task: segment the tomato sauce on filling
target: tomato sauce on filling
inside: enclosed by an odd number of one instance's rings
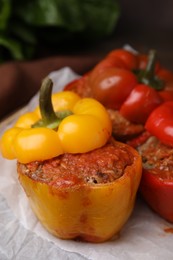
[[[156,138],[152,136],[142,145],[138,148],[138,152],[142,155],[143,168],[149,170],[150,173],[157,174],[159,175],[159,178],[170,180],[173,180],[173,148],[163,144]]]
[[[103,147],[92,151],[87,153],[77,154],[72,154],[68,153],[64,154],[52,159],[43,161],[37,161],[26,164],[22,164],[18,162],[18,172],[24,174],[37,181],[43,182],[51,185],[60,186],[71,186],[80,184],[80,185],[88,183],[92,185],[96,185],[100,183],[108,183],[114,181],[122,176],[126,167],[133,164],[134,157],[131,151],[127,145],[121,144],[114,142],[110,141]]]

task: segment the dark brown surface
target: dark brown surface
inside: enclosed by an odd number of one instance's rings
[[[173,70],[173,2],[172,0],[167,0],[159,2],[155,0],[138,1],[120,0],[121,8],[121,16],[119,21],[112,36],[94,43],[78,43],[74,46],[71,46],[69,42],[69,48],[62,46],[56,49],[45,49],[41,46],[36,58],[32,61],[28,62],[9,62],[0,66],[0,77],[1,81],[0,94],[0,120],[16,109],[24,105],[39,89],[41,81],[50,71],[60,69],[61,67],[68,66],[72,68],[77,73],[81,74],[87,71],[99,61],[110,50],[121,47],[125,44],[129,44],[134,48],[140,52],[147,53],[149,49],[156,49],[158,53],[158,57],[162,64],[169,69]]]

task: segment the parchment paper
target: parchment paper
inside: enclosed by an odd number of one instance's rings
[[[39,260],[50,259],[75,259],[110,260],[114,259],[123,260],[131,259],[138,260],[163,260],[173,260],[173,233],[165,231],[168,228],[173,228],[173,226],[152,212],[138,195],[135,208],[130,218],[124,227],[118,239],[99,244],[95,244],[73,241],[67,241],[56,238],[47,232],[40,224],[31,210],[26,196],[17,179],[16,166],[16,161],[5,160],[1,156],[0,161],[0,225],[1,229],[0,240],[0,260],[11,259],[35,259]],[[78,77],[70,68],[66,67],[58,71],[53,72],[49,75],[52,79],[54,83],[54,92],[61,90],[66,83]],[[38,99],[38,95],[36,95],[22,111],[19,111],[19,114],[25,111],[31,111],[36,106]],[[5,128],[9,128],[16,119],[14,116],[9,122],[1,125],[0,132],[1,136]]]

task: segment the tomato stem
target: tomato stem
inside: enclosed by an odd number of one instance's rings
[[[59,125],[62,120],[63,119],[67,116],[71,114],[71,111],[65,110],[67,111],[58,111],[56,114],[53,108],[52,101],[51,96],[52,98],[52,93],[53,83],[51,79],[47,77],[43,80],[43,81],[41,86],[39,99],[39,103],[40,111],[42,119],[35,123],[32,127],[47,127],[52,129],[56,129]]]
[[[150,50],[148,57],[148,62],[146,66],[145,72],[145,76],[149,79],[153,78],[155,74],[155,70],[156,58],[156,51],[154,50]]]
[[[158,78],[156,74],[155,74],[156,56],[156,51],[154,50],[150,50],[149,52],[147,65],[146,66],[145,70],[141,70],[138,75],[138,80],[139,82],[150,86],[157,90],[162,90],[164,87],[164,82]]]

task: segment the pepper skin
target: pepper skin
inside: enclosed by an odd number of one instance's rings
[[[145,200],[152,209],[165,219],[173,223],[173,186],[172,167],[165,164],[164,157],[166,160],[171,162],[171,158],[168,157],[168,152],[169,151],[165,152],[163,147],[163,156],[157,160],[163,161],[163,169],[162,167],[154,169],[143,169],[143,172],[140,187],[141,193]],[[170,149],[173,147],[173,135],[172,131],[173,127],[173,121],[172,117],[173,113],[173,101],[167,101],[162,104],[153,111],[149,117],[147,121],[145,126],[150,135],[157,137],[161,141],[159,142],[163,144]],[[155,151],[162,149],[155,144]],[[162,177],[163,173],[164,171],[164,178]],[[156,158],[156,165],[158,164]]]
[[[163,100],[157,91],[149,86],[148,86],[144,84],[139,84],[132,90],[130,94],[122,105],[120,109],[120,112],[125,118],[134,123],[138,123],[145,124],[146,120],[153,110],[163,102]]]
[[[27,195],[33,210],[40,221],[47,230],[54,235],[62,239],[72,239],[79,238],[84,241],[92,242],[96,243],[103,242],[113,237],[118,235],[120,231],[128,219],[134,207],[135,199],[141,176],[141,156],[131,147],[115,141],[116,145],[119,145],[119,150],[123,146],[127,146],[129,151],[133,154],[134,160],[132,164],[126,167],[123,176],[112,182],[94,185],[90,184],[76,185],[70,187],[66,187],[46,184],[33,179],[22,173],[21,173],[18,168],[19,180]]]
[[[140,187],[140,191],[144,199],[151,208],[160,215],[160,216],[168,221],[173,223],[173,201],[172,203],[173,195],[173,180],[165,179],[160,178],[159,174],[155,174],[151,171],[149,170],[143,169],[143,172]]]
[[[137,149],[140,154],[142,158],[143,164],[142,176],[139,188],[139,191],[142,197],[149,207],[154,211],[160,216],[166,220],[173,223],[173,205],[172,201],[173,197],[173,181],[171,151],[172,150],[171,146],[165,145],[157,138],[153,136],[150,132],[146,131],[139,136],[129,141],[128,144],[133,147]],[[156,114],[155,120],[161,121]],[[159,126],[152,126],[157,128],[157,131],[159,131]]]
[[[173,147],[173,116],[172,118],[173,112],[173,101],[169,101],[165,102],[152,111],[152,112],[148,118],[145,125],[146,130],[152,135],[157,137],[161,142],[169,146]]]

